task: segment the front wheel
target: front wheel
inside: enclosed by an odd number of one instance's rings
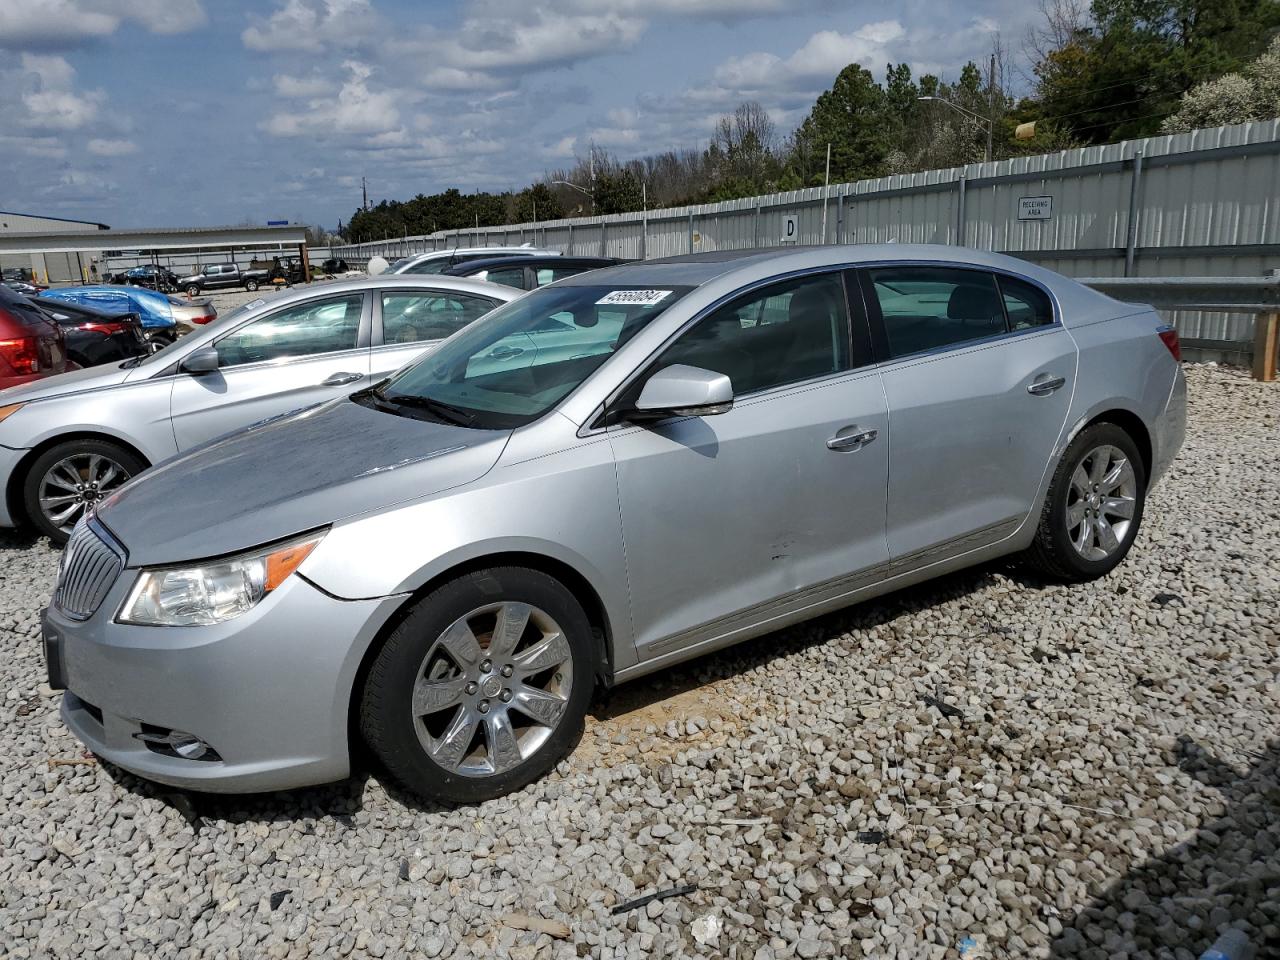
[[[1147,480],[1144,463],[1131,436],[1118,425],[1102,422],[1085,428],[1073,439],[1055,471],[1034,542],[1025,555],[1029,564],[1051,577],[1068,581],[1085,581],[1106,575],[1126,557],[1136,537],[1144,511]]]
[[[362,693],[359,715],[361,732],[371,750],[402,785],[424,798],[455,803],[477,803],[517,790],[547,774],[577,743],[594,685],[593,634],[581,606],[564,586],[546,574],[525,568],[501,567],[470,573],[440,587],[418,602],[385,642],[371,665]]]
[[[249,292],[256,292],[259,288],[259,281],[255,279],[246,280],[245,289]]]
[[[36,459],[25,478],[24,498],[28,519],[57,546],[64,545],[76,523],[87,511],[147,466],[141,459],[121,446],[106,441],[83,439],[58,444]]]
[[[189,297],[193,298],[197,296],[201,293],[201,287],[195,284],[191,284],[186,287],[186,292]]]

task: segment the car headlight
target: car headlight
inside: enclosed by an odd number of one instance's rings
[[[206,626],[228,621],[250,610],[291,576],[320,542],[324,534],[312,534],[235,557],[201,564],[142,570],[117,618],[120,623],[156,626]]]
[[[17,403],[0,406],[0,422],[2,422],[10,416],[18,412],[25,404],[23,403]]]

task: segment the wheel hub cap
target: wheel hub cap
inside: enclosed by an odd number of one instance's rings
[[[86,453],[73,455],[55,463],[41,479],[38,491],[40,508],[46,520],[57,529],[69,533],[86,510],[126,482],[131,476],[120,464],[103,455]]]
[[[1092,561],[1103,560],[1120,550],[1129,535],[1136,507],[1137,488],[1136,477],[1126,454],[1118,448],[1110,445],[1103,445],[1087,452],[1073,470],[1067,498],[1065,524],[1073,547],[1080,556]]]
[[[489,776],[512,769],[538,751],[557,727],[567,705],[573,679],[571,651],[560,627],[546,612],[528,604],[507,601],[479,607],[453,623],[433,642],[415,678],[411,708],[418,740],[433,761],[450,772],[471,777]]]

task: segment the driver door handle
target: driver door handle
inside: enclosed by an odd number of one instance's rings
[[[355,382],[361,379],[363,375],[359,373],[349,372],[336,372],[327,377],[322,383],[323,386],[341,386]]]
[[[1043,374],[1027,387],[1028,393],[1037,396],[1048,396],[1066,384],[1065,377],[1047,374]]]
[[[846,435],[836,435],[826,441],[827,448],[833,451],[839,451],[857,450],[876,439],[879,431],[871,429]]]
[[[523,348],[504,347],[491,352],[490,356],[494,359],[499,360],[511,359],[521,355],[525,352]]]

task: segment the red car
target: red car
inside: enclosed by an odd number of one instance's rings
[[[68,367],[64,335],[61,329],[23,296],[0,284],[0,390],[38,379],[63,373]]]

